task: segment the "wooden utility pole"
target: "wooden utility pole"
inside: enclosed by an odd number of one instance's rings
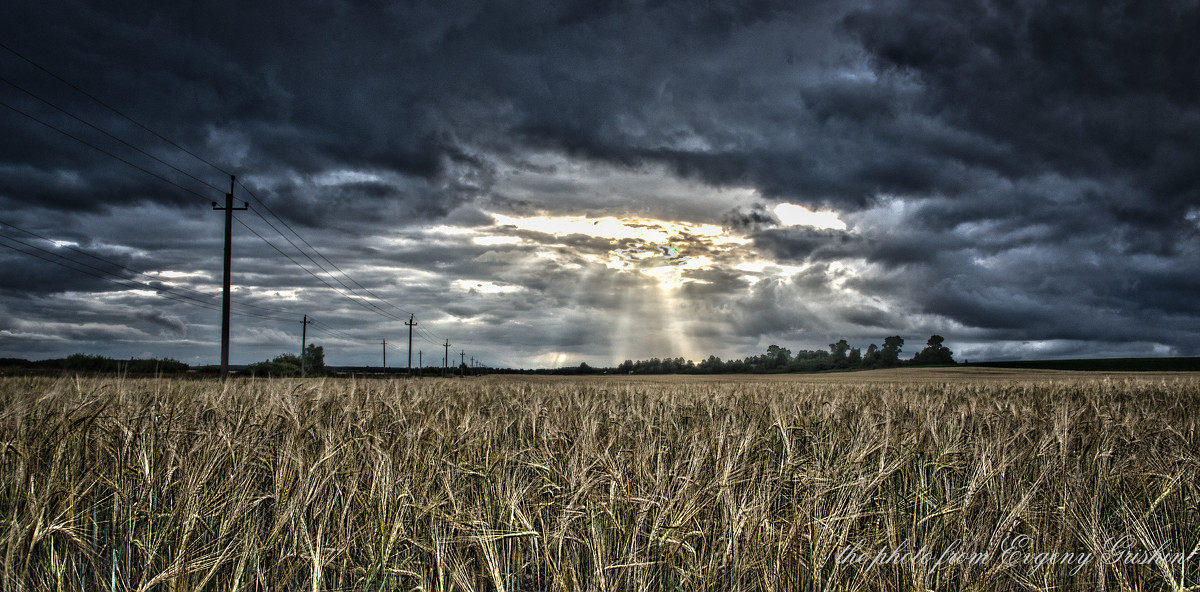
[[[228,378],[229,354],[231,283],[231,269],[232,231],[233,211],[238,210],[248,210],[248,201],[243,207],[235,208],[233,204],[233,192],[237,177],[231,175],[231,187],[230,192],[226,194],[225,205],[222,209],[214,201],[212,205],[213,210],[225,211],[224,244],[224,270],[222,316],[221,359],[220,379],[224,381]]]
[[[448,349],[451,344],[447,339],[444,345],[445,351],[443,362],[443,377],[447,377],[448,363]]]
[[[418,354],[419,356],[418,373],[418,377],[423,377],[423,350],[419,350]]]
[[[301,376],[302,378],[306,376],[305,356],[306,344],[306,335],[307,325],[311,322],[307,319],[307,315],[304,315],[302,333],[302,344],[300,356],[300,362]]]
[[[412,338],[412,334],[413,328],[417,323],[414,319],[414,315],[410,312],[410,321],[403,323],[408,326],[409,330],[408,364],[408,375],[411,376],[412,374],[411,360]]]
[[[386,338],[382,342],[383,365],[383,370],[386,375],[386,367],[387,369],[386,362]]]

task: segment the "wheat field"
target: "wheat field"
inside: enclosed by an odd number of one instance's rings
[[[852,373],[819,377],[663,377],[233,380],[225,384],[190,379],[0,378],[0,555],[3,591],[82,590],[550,590],[1183,590],[1200,588],[1200,443],[1197,439],[1200,380],[1195,375],[1080,375],[1048,372],[932,370]]]

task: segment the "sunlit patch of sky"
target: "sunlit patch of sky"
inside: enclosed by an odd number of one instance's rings
[[[476,236],[471,239],[474,244],[485,246],[511,245],[521,243],[521,239],[519,237],[509,236]]]
[[[813,211],[801,205],[786,203],[780,203],[774,207],[773,211],[776,217],[786,226],[807,226],[819,229],[847,230],[847,224],[841,220],[836,212],[830,211]]]
[[[604,252],[577,254],[586,259],[613,269],[635,271],[658,279],[662,287],[676,287],[697,279],[687,277],[687,271],[709,269],[714,265],[714,260],[708,255],[746,246],[750,239],[733,235],[720,226],[712,224],[690,224],[686,222],[633,218],[570,216],[541,216],[521,217],[492,213],[501,230],[507,228],[556,237],[575,235],[604,239],[608,242],[608,249]],[[517,237],[493,236],[481,237],[483,244],[498,245]]]
[[[207,278],[207,274],[202,272],[193,271],[189,272],[169,270],[161,270],[163,271],[150,272],[146,272],[151,275],[157,275],[169,279],[179,279],[195,277],[200,278]]]
[[[493,213],[492,216],[500,226],[510,226],[522,230],[530,230],[558,236],[576,234],[613,240],[636,239],[651,243],[664,244],[673,240],[682,240],[687,236],[725,237],[726,233],[721,226],[709,224],[689,224],[650,219],[605,217],[597,218],[590,218],[586,216],[550,216],[516,217]],[[728,237],[729,242],[735,242],[739,239]]]
[[[377,182],[383,179],[378,175],[370,172],[351,170],[334,170],[318,174],[313,177],[312,182],[319,186],[332,186],[359,183],[366,183]]]
[[[452,281],[452,286],[457,290],[467,292],[474,292],[484,294],[508,294],[520,291],[522,287],[514,285],[505,285],[490,281],[484,280],[465,280],[461,279]]]
[[[301,290],[295,289],[289,290],[271,290],[266,294],[273,299],[291,301],[298,301]]]

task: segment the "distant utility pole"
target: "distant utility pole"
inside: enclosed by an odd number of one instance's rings
[[[445,349],[445,353],[443,361],[443,377],[446,377],[447,373],[448,365],[448,349],[451,344],[447,339],[444,345]]]
[[[231,191],[225,195],[225,206],[221,209],[216,202],[211,203],[213,210],[225,211],[224,254],[224,269],[223,292],[220,380],[224,381],[228,378],[230,321],[232,228],[233,214],[234,210],[248,210],[248,202],[242,207],[236,209],[233,205],[233,194],[236,177],[231,175]]]
[[[418,373],[418,377],[421,377],[423,374],[423,350],[419,350],[418,354],[419,356]]]
[[[302,333],[302,344],[300,356],[301,366],[301,378],[305,377],[306,373],[305,361],[306,339],[306,331],[307,327],[310,322],[307,318],[307,315],[304,315]]]
[[[387,368],[386,363],[386,338],[382,342],[383,365],[384,374],[385,373]]]
[[[417,323],[414,319],[414,315],[410,312],[410,321],[404,323],[409,327],[409,336],[408,359],[408,375],[411,376],[412,374],[411,360],[412,338],[412,334],[413,328]]]
[[[460,354],[460,373],[465,376],[465,371],[463,367],[465,364],[465,351],[461,351]]]

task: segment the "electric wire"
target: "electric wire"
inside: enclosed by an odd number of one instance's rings
[[[221,306],[179,294],[173,294],[144,283],[129,279],[120,277],[90,265],[62,257],[50,251],[7,236],[0,236],[0,239],[13,242],[34,250],[50,255],[50,257],[44,256],[34,252],[27,251],[0,241],[0,245],[17,252],[80,273],[129,289],[136,289],[141,288],[152,291],[156,295],[164,298],[214,311],[221,311]],[[291,320],[241,311],[231,311],[231,314],[248,317],[272,320]],[[69,265],[63,261],[94,270],[82,269]],[[57,257],[64,260],[62,261],[50,258]],[[106,277],[110,275],[115,277]]]
[[[315,332],[325,334],[326,336],[347,341],[350,341],[354,343],[361,343],[365,340],[355,338],[353,339],[348,339],[330,331],[322,327],[315,327],[315,326],[311,329]]]
[[[56,265],[120,286],[126,289],[132,289],[133,287],[120,281],[95,272],[77,268],[42,255],[24,250],[1,241],[0,245],[17,252]],[[218,312],[220,307],[196,300],[189,300],[177,295],[155,291],[155,294],[173,300],[190,304]],[[7,237],[0,237],[4,240],[13,240],[17,243],[38,250],[43,250]]]
[[[277,252],[282,255],[298,267],[306,272],[340,295],[354,302],[369,312],[377,312],[362,301],[348,296],[339,290],[323,278],[301,264],[292,257],[264,237],[240,219],[235,218],[236,221]],[[402,320],[395,317],[391,317],[395,320]]]
[[[0,220],[0,225],[8,227],[23,233],[48,242],[106,264],[136,275],[144,276],[158,283],[164,281],[144,272],[133,270],[118,263],[93,254],[71,245],[59,245],[59,242],[37,233],[17,226],[5,220]],[[171,285],[164,282],[165,286],[157,289],[168,290],[177,290],[184,291],[208,298],[216,298],[216,295],[203,292],[182,286]]]
[[[393,320],[403,321],[403,319],[392,314],[375,305],[355,291],[322,266],[310,256],[296,245],[293,241],[281,232],[257,210],[251,210],[265,223],[274,230],[298,251],[319,269],[331,278],[360,299],[369,306],[373,308],[375,312]],[[295,263],[299,266],[299,263],[289,257]]]
[[[104,129],[81,118],[51,102],[1,76],[0,81],[16,89],[87,126],[159,163],[172,169],[218,192],[222,192],[222,189],[171,164],[118,137]]]
[[[405,314],[415,314],[410,311],[401,308],[372,292],[344,271],[312,245],[305,239],[281,217],[274,212],[267,204],[260,199],[244,184],[238,179],[237,184],[243,188],[251,197],[254,201],[260,205],[270,214],[322,259],[357,286],[371,296],[380,301]]]
[[[418,332],[422,334],[422,336],[428,340],[432,339],[435,343],[440,342],[442,338],[432,334],[432,333],[427,330],[420,324],[418,324],[417,327]]]
[[[49,255],[70,263],[74,265],[92,270],[88,271],[60,263],[59,264],[83,273],[121,285],[127,288],[135,289],[139,287],[152,290],[161,294],[163,290],[146,283],[127,278],[123,278],[118,275],[89,264],[67,258],[48,250],[12,237],[0,235],[0,238]],[[215,306],[215,304],[182,294],[172,294],[172,299],[181,300],[187,300],[205,306]],[[18,249],[14,249],[47,261],[58,262]],[[112,279],[105,276],[111,276],[118,279]]]
[[[184,186],[158,174],[144,168],[76,136],[1,100],[0,105],[5,107],[42,125],[89,147],[105,154],[144,173],[176,187],[211,204],[212,200],[196,191]]]
[[[359,342],[364,341],[360,338],[352,336],[333,327],[310,316],[309,320],[313,322],[313,326],[319,330],[322,330],[337,337],[350,341]]]
[[[0,41],[0,47],[9,52],[67,86],[80,93],[116,114],[155,136],[163,141],[195,158],[227,176],[234,176],[215,164],[192,152],[162,135],[145,125],[72,83]]]
[[[336,270],[348,280],[376,300],[404,313],[412,315],[413,313],[395,305],[371,291],[344,271],[309,242],[280,216],[273,211],[266,203],[255,195],[252,190],[239,180],[234,181],[245,190],[252,200],[264,209],[283,226],[289,230],[300,241],[331,267]],[[404,319],[384,310],[373,301],[364,297],[309,255],[298,245],[255,209],[255,213],[265,223],[319,269],[347,290],[375,309],[378,314],[390,319],[403,322]],[[436,340],[442,338],[434,336],[426,330],[422,329],[427,335],[432,336],[434,340],[425,339],[431,343],[438,345]],[[293,262],[300,266],[295,260],[289,257]],[[341,294],[345,297],[351,297]]]
[[[219,300],[220,295],[201,291],[186,287],[166,283],[161,279],[145,272],[138,271],[124,266],[116,262],[96,255],[70,245],[58,245],[58,241],[18,226],[4,220],[0,220],[0,224],[45,241],[87,257],[135,275],[147,278],[152,282],[157,282],[163,285],[157,285],[153,283],[148,284],[157,290],[168,291],[173,290],[187,292],[209,300]],[[255,304],[238,301],[236,306],[251,308],[273,314],[290,314],[292,312],[260,306]],[[75,261],[53,252],[56,257],[60,257],[69,261]],[[105,271],[111,275],[118,275]]]
[[[435,342],[440,345],[440,342],[446,339],[446,337],[437,335],[422,325],[418,325],[418,330],[424,334],[427,338],[431,339]]]

